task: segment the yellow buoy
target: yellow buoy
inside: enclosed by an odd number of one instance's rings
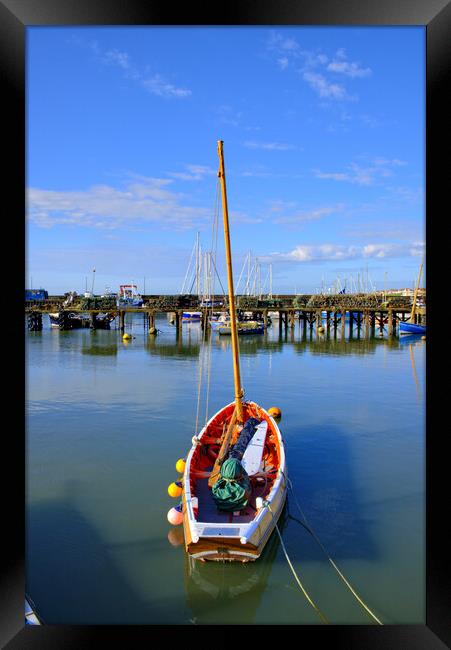
[[[157,329],[154,327],[150,327],[149,330],[149,335],[155,335],[157,333]]]
[[[168,492],[169,496],[176,498],[181,496],[183,490],[182,489],[182,485],[180,481],[179,481],[171,483],[168,487]]]
[[[175,466],[177,471],[183,474],[185,467],[186,464],[184,459],[182,458],[178,460]]]
[[[268,410],[268,414],[272,417],[276,419],[280,419],[282,414],[281,415],[281,410],[277,407],[270,407]]]
[[[128,333],[124,333],[122,337],[122,338],[124,341],[127,340],[131,340],[132,338],[132,336]]]
[[[319,326],[318,328],[318,332],[321,333],[323,333],[325,331],[323,326]]]

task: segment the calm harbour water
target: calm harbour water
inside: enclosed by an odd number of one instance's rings
[[[126,329],[135,338],[123,343],[119,329],[107,331],[76,330],[68,332],[51,329],[45,316],[43,332],[26,333],[26,513],[26,589],[47,624],[190,624],[195,623],[322,624],[318,616],[296,584],[275,531],[258,562],[246,564],[190,564],[181,544],[181,527],[174,528],[166,521],[167,510],[178,502],[167,495],[167,486],[178,477],[174,463],[188,452],[195,427],[201,361],[205,371],[209,345],[203,343],[199,324],[184,325],[180,340],[164,315],[157,319],[158,337],[149,337],[141,314],[127,316]],[[280,337],[277,323],[260,336],[240,337],[241,374],[247,397],[267,408],[277,406],[283,411],[280,426],[286,445],[288,474],[294,487],[279,525],[289,557],[309,595],[332,624],[369,624],[373,623],[344,585],[316,542],[301,524],[296,500],[325,548],[362,599],[384,624],[425,624],[425,342],[416,337],[343,340],[304,336],[299,326]],[[212,334],[208,415],[234,399],[230,338]],[[203,373],[200,421],[205,421],[207,372]]]

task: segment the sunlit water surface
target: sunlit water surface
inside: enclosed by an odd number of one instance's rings
[[[167,486],[179,476],[175,469],[176,460],[186,455],[195,431],[200,375],[202,379],[199,423],[233,398],[233,381],[230,339],[213,333],[210,343],[203,343],[199,324],[184,325],[181,339],[165,316],[157,318],[158,336],[149,336],[142,315],[127,316],[126,328],[135,338],[123,343],[120,331],[52,330],[45,316],[43,332],[26,333],[27,418],[26,423],[27,568],[26,588],[46,624],[189,624],[193,623],[322,624],[296,583],[275,530],[259,560],[245,565],[189,563],[183,549],[181,528],[173,528],[166,519],[167,511],[178,502],[168,497]],[[277,323],[263,335],[240,338],[241,374],[247,397],[267,408],[277,406],[282,410],[281,430],[285,441],[288,472],[293,488],[279,526],[286,550],[305,589],[327,619],[333,624],[368,624],[373,622],[344,585],[313,537],[303,528],[297,503],[326,550],[366,604],[386,624],[425,624],[425,342],[416,337],[359,339],[318,338],[298,327],[280,335]],[[208,406],[205,398],[210,368]]]

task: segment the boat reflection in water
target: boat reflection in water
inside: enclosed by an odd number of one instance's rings
[[[184,553],[184,579],[187,604],[192,614],[191,622],[205,624],[238,624],[253,623],[262,597],[266,590],[267,582],[272,570],[272,566],[280,545],[279,537],[275,529],[263,550],[258,562],[243,563],[227,562],[198,562],[187,553]],[[170,542],[183,548],[183,527],[179,526],[169,531],[168,538]],[[288,519],[286,504],[278,520],[278,527],[282,536]]]

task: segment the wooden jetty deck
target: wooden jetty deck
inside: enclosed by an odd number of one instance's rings
[[[315,294],[274,296],[260,299],[248,296],[237,296],[236,303],[237,311],[251,313],[253,318],[257,318],[268,325],[268,313],[277,314],[279,330],[294,328],[298,321],[304,329],[322,328],[327,331],[340,329],[343,336],[347,325],[351,335],[354,328],[363,329],[368,336],[377,328],[381,330],[386,324],[389,336],[396,334],[399,322],[409,319],[411,308],[411,301],[410,297],[395,296],[385,300],[382,292],[368,294],[345,294],[327,295]],[[182,327],[184,311],[198,311],[202,313],[201,326],[206,330],[209,326],[208,319],[212,312],[228,312],[227,299],[222,295],[212,297],[215,307],[205,307],[198,296],[164,295],[145,295],[142,307],[118,307],[112,302],[109,307],[99,299],[99,306],[87,308],[80,296],[71,305],[63,307],[65,296],[51,296],[45,300],[25,301],[25,311],[30,332],[42,330],[42,316],[50,312],[56,312],[64,314],[86,314],[91,328],[96,329],[97,315],[108,313],[114,320],[118,319],[119,329],[123,331],[125,327],[125,317],[127,313],[142,313],[148,328],[155,327],[156,315],[162,313],[173,314],[174,324],[177,331]],[[426,324],[426,308],[416,308],[415,321],[419,324]],[[60,328],[65,329],[63,317]]]

